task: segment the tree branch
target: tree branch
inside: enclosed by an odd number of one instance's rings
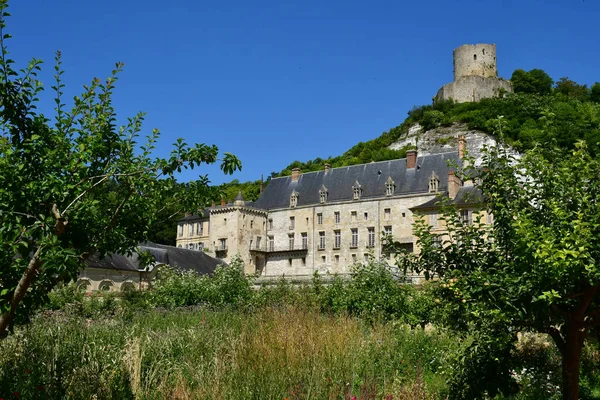
[[[3,312],[0,316],[0,337],[2,337],[14,317],[14,315],[22,299],[36,276],[38,271],[42,264],[42,262],[40,258],[42,247],[38,247],[38,248],[30,260],[27,267],[22,276],[13,294],[13,297],[10,304],[10,308],[8,312]]]

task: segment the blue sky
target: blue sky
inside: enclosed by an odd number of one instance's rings
[[[118,83],[114,103],[121,119],[141,111],[147,112],[145,132],[157,127],[163,132],[157,153],[166,157],[174,140],[181,136],[189,143],[209,143],[236,155],[243,161],[243,171],[229,178],[213,166],[180,174],[180,181],[194,180],[199,173],[207,173],[214,184],[234,179],[253,180],[283,168],[293,161],[338,155],[360,141],[366,141],[401,123],[414,105],[428,104],[440,86],[452,80],[452,49],[467,43],[496,43],[499,75],[508,79],[515,68],[542,68],[555,79],[565,76],[588,85],[600,80],[600,51],[599,38],[600,2],[596,0],[574,1],[410,1],[300,1],[86,0],[11,0],[8,30],[14,37],[9,43],[12,57],[22,66],[32,57],[42,58],[46,63],[43,79],[49,89],[54,51],[62,50],[67,95],[74,96],[93,76],[107,77],[116,61],[126,62],[125,70]],[[42,110],[50,110],[51,90],[42,97]]]

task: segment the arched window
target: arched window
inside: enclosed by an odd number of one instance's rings
[[[98,287],[100,291],[104,291],[108,292],[112,290],[113,286],[114,286],[112,282],[108,280],[103,280],[99,285],[99,287]]]
[[[77,288],[80,290],[84,291],[88,291],[90,286],[91,286],[91,281],[90,283],[89,279],[79,279],[77,282]]]
[[[129,281],[128,281],[121,283],[121,291],[124,292],[130,291],[134,291],[136,288],[134,283]]]
[[[319,192],[320,198],[320,203],[323,204],[327,202],[328,192],[327,188],[323,185],[322,186]]]
[[[294,190],[291,194],[290,197],[290,207],[293,208],[297,206],[297,202],[299,194],[299,193]]]
[[[429,193],[434,193],[438,192],[439,186],[439,178],[433,171],[429,179]]]
[[[395,190],[395,183],[390,176],[387,180],[386,183],[386,196],[391,196],[394,194]]]
[[[360,199],[360,198],[362,194],[362,188],[358,181],[355,181],[355,183],[352,188],[353,190],[353,199],[356,200]]]
[[[474,55],[474,59],[476,62],[477,58],[477,56],[475,53]]]

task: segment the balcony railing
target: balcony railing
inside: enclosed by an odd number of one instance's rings
[[[308,246],[296,245],[298,246],[280,246],[269,245],[265,246],[261,246],[260,248],[256,247],[250,249],[251,252],[272,253],[295,252],[305,252],[308,250]]]

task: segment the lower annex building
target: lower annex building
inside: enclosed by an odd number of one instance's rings
[[[460,136],[458,152],[417,156],[417,150],[409,150],[406,158],[330,169],[327,164],[322,171],[303,173],[296,168],[290,176],[272,179],[256,202],[246,202],[240,193],[234,202],[211,207],[196,215],[189,214],[178,221],[176,246],[205,252],[228,263],[237,255],[243,260],[246,273],[257,273],[263,276],[307,276],[315,273],[347,273],[352,265],[373,257],[382,258],[382,236],[389,233],[409,251],[418,251],[412,229],[415,211],[425,215],[433,226],[437,227],[436,199],[440,196],[448,196],[459,203],[465,218],[471,218],[464,194],[475,189],[461,183],[455,174],[456,166],[460,165],[465,149],[465,138]]]

